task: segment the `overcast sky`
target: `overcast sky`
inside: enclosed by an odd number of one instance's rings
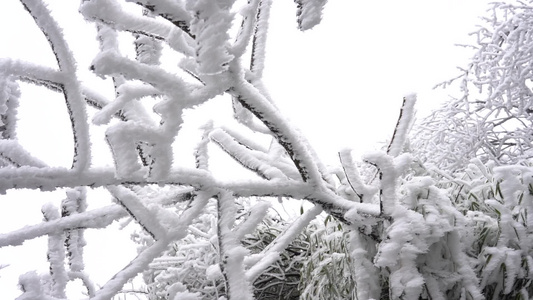
[[[294,2],[287,0],[274,0],[268,44],[265,77],[266,85],[278,106],[308,138],[326,164],[335,162],[336,152],[342,147],[353,147],[359,154],[378,147],[376,143],[389,138],[394,129],[403,95],[407,92],[418,92],[420,109],[423,114],[446,98],[447,92],[432,92],[431,88],[436,84],[457,75],[456,66],[466,64],[470,52],[453,45],[469,41],[467,34],[474,30],[478,15],[482,15],[489,1],[431,0],[384,0],[380,1],[332,0],[326,6],[322,24],[307,32],[299,32],[296,27]],[[16,0],[4,0],[0,12],[0,57],[9,56],[28,59],[35,62],[53,66],[52,54],[30,18]],[[70,128],[67,116],[55,118],[54,110],[64,110],[63,101],[45,102],[48,96],[58,97],[39,88],[38,99],[22,99],[25,109],[21,109],[21,121],[32,130],[20,136],[40,150],[44,149],[50,160],[57,160],[59,164],[70,164],[72,158],[62,152],[63,146],[50,142],[50,133],[65,130],[68,136]],[[90,53],[89,57],[79,57],[79,67],[85,71],[97,48],[91,27],[83,27],[74,12],[78,2],[70,0],[54,0],[54,7],[64,6],[66,12],[61,14],[67,36],[78,40],[72,46],[74,52]],[[31,214],[34,221],[40,219],[39,204],[33,213],[23,209],[40,194],[26,191],[16,207],[3,206],[0,215],[0,233],[25,225],[22,219],[12,217],[19,214]],[[0,263],[11,263],[1,258],[16,256],[27,262],[27,269],[36,266],[32,256],[46,254],[33,252],[32,243],[27,243],[25,252],[19,249],[0,250]],[[8,271],[16,267],[0,270],[0,288],[3,297],[11,298],[6,285],[17,281],[5,279],[14,275]],[[109,264],[103,261],[93,269],[102,269]],[[0,196],[0,200],[7,200],[6,196]],[[97,270],[107,274],[111,271]],[[21,293],[15,290],[13,296]]]
[[[336,153],[342,147],[354,148],[359,155],[375,148],[392,135],[403,95],[408,92],[417,92],[419,115],[423,115],[457,90],[432,91],[433,85],[458,75],[456,66],[464,66],[472,51],[453,45],[473,41],[467,34],[475,29],[479,14],[483,14],[489,1],[483,0],[462,1],[458,0],[350,1],[329,1],[326,6],[322,23],[313,29],[302,33],[296,29],[294,1],[280,0],[273,2],[264,78],[268,89],[282,111],[308,138],[326,163],[335,163]],[[53,55],[28,14],[13,13],[24,11],[17,0],[4,1],[7,8],[0,10],[0,22],[2,26],[2,42],[0,46],[0,57],[8,55],[29,60],[54,67]],[[80,73],[89,74],[88,67],[97,50],[93,27],[83,23],[76,13],[78,1],[61,0],[52,2],[51,8],[62,8],[58,15],[63,23],[69,23],[64,29],[68,38],[76,41],[70,46],[78,58]],[[30,120],[33,134],[22,134],[20,138],[46,147],[46,131],[60,132],[62,127],[66,135],[70,135],[67,115],[63,114],[53,122],[46,122],[48,116],[42,112],[64,109],[62,101],[46,102],[39,99],[30,104],[34,109],[25,111],[27,117],[22,122]],[[67,166],[71,162],[52,148],[45,154]],[[40,92],[52,97],[54,93],[39,88]],[[33,100],[28,99],[23,105]]]
[[[467,35],[474,30],[489,1],[432,0],[378,1],[337,1],[327,2],[322,23],[311,31],[302,33],[295,30],[293,1],[274,1],[273,12],[267,57],[265,79],[273,98],[282,109],[309,138],[326,162],[334,161],[338,148],[345,147],[355,148],[357,153],[373,150],[377,142],[389,138],[393,131],[404,94],[408,92],[418,92],[418,108],[422,116],[455,91],[431,91],[434,85],[458,75],[456,66],[464,66],[472,52],[453,44],[474,41]]]

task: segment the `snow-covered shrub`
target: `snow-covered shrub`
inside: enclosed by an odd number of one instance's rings
[[[349,237],[350,231],[345,229],[343,224],[337,221],[328,215],[324,220],[318,219],[312,222],[303,233],[304,239],[308,245],[306,254],[302,263],[300,285],[301,295],[300,299],[355,299],[356,288],[354,276],[355,268],[351,261],[349,245]]]
[[[365,227],[350,231],[349,245],[354,284],[357,297],[363,299],[461,299],[482,299],[481,291],[477,281],[474,266],[465,252],[468,248],[464,242],[466,220],[451,200],[447,189],[439,187],[436,181],[428,176],[420,176],[410,172],[404,173],[398,171],[407,166],[406,171],[417,164],[404,165],[406,157],[400,156],[389,164],[391,174],[397,174],[395,179],[382,176],[382,180],[390,180],[380,193],[381,200],[384,204],[384,211],[390,212],[382,219],[375,219]],[[383,166],[387,160],[385,155],[373,157]]]
[[[307,231],[309,227],[307,227],[279,254],[280,258],[274,262],[253,282],[254,290],[254,295],[256,299],[282,299],[291,300],[300,299],[300,292],[299,285],[301,278],[301,269],[303,261],[307,261],[307,250],[309,246],[303,235]],[[291,221],[282,219],[274,214],[269,214],[257,227],[253,233],[246,236],[242,241],[245,246],[252,253],[257,254],[267,249],[272,242],[281,234]]]
[[[393,157],[386,153],[367,154],[366,160],[379,167],[380,171],[386,169],[388,174],[382,174],[372,184],[362,184],[373,180],[372,173],[359,177],[351,174],[351,186],[357,186],[359,192],[346,193],[359,201],[369,203],[383,203],[383,215],[379,218],[366,218],[363,226],[350,225],[351,213],[345,215],[348,224],[342,224],[328,216],[322,221],[314,220],[305,232],[309,241],[308,254],[303,262],[301,287],[302,297],[309,299],[355,298],[368,299],[484,299],[477,260],[473,257],[474,241],[480,241],[479,232],[470,220],[471,209],[463,209],[466,203],[458,199],[457,192],[449,178],[431,177],[427,174],[422,174],[418,163],[405,154]],[[490,188],[490,184],[476,176],[471,179],[473,190],[482,193],[481,189]],[[339,189],[343,189],[350,185],[345,177],[340,176]],[[342,153],[341,158],[346,162],[350,160],[349,155]],[[470,182],[467,180],[457,180],[457,182]],[[485,201],[479,197],[479,202]]]
[[[189,227],[189,234],[184,238],[174,243],[159,257],[155,259],[143,273],[143,279],[145,283],[149,299],[153,300],[173,298],[175,287],[186,288],[188,292],[197,294],[200,299],[216,299],[226,295],[221,271],[219,267],[220,259],[217,241],[217,219],[216,202],[212,199],[204,209],[204,214],[200,215]],[[298,299],[299,295],[298,285],[300,281],[300,268],[308,247],[305,240],[299,235],[295,240],[288,245],[280,255],[280,259],[272,263],[253,283],[255,298],[260,299]],[[261,221],[252,233],[245,235],[241,241],[244,247],[254,254],[259,254],[267,248],[282,232],[288,224],[288,220],[284,220],[270,211]],[[248,218],[253,211],[250,199],[238,199],[239,207],[237,219],[238,225]],[[133,238],[140,246],[141,251],[153,242],[152,238],[143,231],[134,233]],[[185,209],[185,202],[174,208],[179,211]],[[268,208],[263,200],[259,205],[260,209]]]
[[[492,161],[498,164],[522,164],[529,165],[532,154],[531,146],[533,141],[533,108],[531,84],[533,77],[531,48],[533,44],[533,0],[519,1],[510,0],[492,3],[479,27],[471,34],[476,38],[472,45],[466,46],[475,49],[468,65],[461,67],[459,76],[440,85],[444,87],[454,87],[453,95],[458,95],[446,102],[420,123],[413,136],[418,154],[421,160],[434,164],[440,169],[450,172],[461,171],[469,164],[470,160],[476,158],[484,162]]]
[[[496,167],[490,162],[484,165],[480,161],[475,159],[457,178],[443,178],[441,182],[443,186],[448,186],[450,193],[450,198],[455,201],[457,207],[465,217],[466,223],[463,232],[463,240],[466,246],[465,251],[471,259],[471,263],[475,268],[477,277],[484,296],[488,299],[529,299],[532,292],[531,282],[533,274],[531,266],[532,260],[531,221],[532,191],[533,170],[529,167],[514,165]]]
[[[176,292],[184,288],[189,292],[198,294],[201,299],[217,299],[225,294],[219,267],[218,247],[216,239],[217,230],[216,209],[216,202],[212,200],[204,207],[205,213],[199,216],[189,227],[189,233],[182,239],[173,243],[161,256],[154,259],[142,274],[149,300],[173,299]],[[133,238],[140,246],[139,252],[143,250],[154,242],[153,238],[143,231],[134,233]],[[187,203],[181,203],[173,208],[179,212],[186,208]]]
[[[533,36],[533,1],[528,1],[493,2],[481,25],[473,34],[476,38],[473,56],[469,65],[461,69],[461,74],[456,78],[442,84],[445,88],[455,82],[459,83],[460,94],[446,103],[429,117],[423,120],[413,136],[415,153],[429,170],[435,174],[441,188],[448,188],[449,196],[457,208],[465,217],[466,223],[462,238],[466,247],[464,251],[473,261],[482,292],[487,299],[529,299],[531,295],[531,240],[530,235],[531,177],[532,129],[531,51]]]
[[[365,162],[376,167],[378,176],[361,175],[347,151],[339,153],[344,172],[333,172],[338,178],[337,190],[353,200],[362,203],[380,205],[380,215],[376,217],[366,216],[362,221],[360,215],[349,211],[344,215],[346,224],[342,225],[327,218],[324,227],[316,223],[311,235],[309,255],[303,270],[303,296],[313,299],[344,298],[379,299],[482,299],[474,267],[465,253],[466,248],[462,238],[469,232],[465,230],[466,219],[455,206],[446,187],[440,187],[437,181],[430,177],[412,156],[402,151],[409,148],[406,143],[406,136],[411,120],[413,99],[406,98],[392,141],[386,152],[372,152],[363,157]]]
[[[492,185],[494,193],[484,201],[491,210],[483,211],[485,219],[490,216],[489,220],[479,220],[479,216],[472,218],[479,223],[483,223],[485,231],[481,233],[478,240],[482,240],[485,246],[481,251],[478,258],[480,267],[479,276],[486,297],[494,299],[529,299],[533,293],[533,287],[531,283],[533,279],[533,244],[531,238],[533,227],[531,222],[533,205],[533,169],[517,166],[495,167],[493,176]],[[499,224],[496,231],[493,224]]]
[[[531,218],[533,168],[515,165],[495,167],[494,163],[483,164],[480,160],[473,160],[463,172],[451,177],[442,172],[435,172],[433,177],[406,177],[400,185],[400,206],[395,208],[390,222],[383,227],[384,239],[378,243],[376,256],[372,257],[374,265],[367,264],[371,274],[379,274],[381,280],[375,282],[388,287],[388,299],[413,298],[432,299],[526,299],[531,295],[532,263]],[[371,267],[379,267],[378,273]],[[362,252],[360,246],[357,251]]]

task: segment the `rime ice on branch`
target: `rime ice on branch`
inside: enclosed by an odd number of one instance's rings
[[[118,293],[127,282],[142,272],[160,266],[161,256],[190,233],[207,237],[215,249],[218,268],[211,264],[205,271],[220,297],[252,299],[254,282],[274,263],[279,260],[283,251],[316,216],[323,212],[333,215],[355,232],[354,243],[368,239],[375,243],[385,240],[376,259],[377,266],[392,270],[391,278],[403,283],[405,278],[397,264],[404,264],[409,271],[416,270],[416,251],[409,245],[422,244],[419,251],[425,251],[433,241],[443,238],[443,231],[425,236],[433,222],[417,215],[417,228],[402,241],[387,238],[375,230],[389,221],[387,232],[397,232],[406,226],[405,218],[411,213],[398,198],[400,178],[410,168],[411,158],[404,151],[413,115],[414,95],[407,96],[388,153],[373,153],[365,157],[380,170],[380,182],[364,182],[348,150],[341,153],[342,172],[333,172],[322,164],[309,143],[281,113],[266,92],[262,82],[271,0],[251,0],[238,9],[236,1],[104,0],[84,0],[79,11],[96,28],[99,51],[88,67],[98,76],[112,82],[115,92],[107,98],[78,78],[76,66],[61,30],[44,4],[37,0],[21,1],[48,40],[57,60],[57,69],[9,59],[0,60],[0,111],[2,123],[0,189],[23,188],[50,190],[58,188],[73,188],[62,203],[61,214],[52,206],[43,207],[46,222],[0,235],[0,246],[16,245],[46,234],[49,238],[50,274],[43,276],[31,273],[20,278],[25,298],[38,294],[49,299],[63,299],[68,281],[78,278],[82,280],[91,299],[109,299]],[[17,85],[18,80],[38,85],[63,94],[74,136],[73,168],[51,168],[20,146],[16,139],[16,109],[21,98]],[[95,289],[84,269],[84,229],[103,228],[124,217],[142,227],[144,244],[138,255],[99,289]],[[313,206],[285,228],[261,251],[251,254],[241,243],[267,216],[268,204],[256,204],[243,222],[238,221],[238,197],[274,197],[280,199],[305,199]],[[221,95],[232,99],[234,122],[224,126],[210,122],[202,127],[194,153],[195,167],[185,167],[173,156],[186,121],[184,114],[210,101],[219,101]],[[96,168],[91,165],[91,148],[88,131],[91,126],[105,126],[105,137],[113,158],[113,167]],[[238,164],[250,171],[250,179],[240,181],[231,179],[231,169],[220,177],[211,170],[212,146],[218,147]],[[298,29],[307,30],[318,24],[326,1],[317,0],[296,1]],[[86,188],[105,187],[115,203],[107,207],[89,210]],[[197,298],[202,293],[181,282],[173,282],[165,296]],[[422,289],[422,273],[399,290],[415,297]],[[408,249],[398,263],[389,256],[399,242]],[[122,53],[124,36],[131,37],[133,56]],[[372,258],[354,250],[359,263],[367,267]],[[215,219],[206,217],[213,200],[216,204]],[[36,283],[50,277],[48,289],[38,289]],[[199,218],[208,223],[204,231],[195,227]],[[174,66],[163,65],[162,61],[169,52]],[[268,146],[254,140],[259,137],[271,139]]]

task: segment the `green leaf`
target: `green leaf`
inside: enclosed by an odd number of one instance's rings
[[[479,201],[478,197],[472,193],[469,193],[468,198],[469,201],[471,199],[469,198],[473,198],[476,200],[474,201]]]
[[[501,213],[498,209],[494,208],[493,209],[494,211],[497,215],[498,220],[502,219],[501,218]]]
[[[496,192],[495,190],[496,195],[499,195],[501,199],[502,198],[503,200],[503,196],[500,185],[501,183],[501,181],[498,181],[496,184]]]

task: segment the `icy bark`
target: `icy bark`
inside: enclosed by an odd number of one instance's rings
[[[48,247],[47,258],[50,264],[50,296],[58,298],[66,298],[66,286],[68,279],[67,273],[65,267],[65,257],[66,259],[65,249],[63,245],[65,242],[65,237],[64,233],[57,233],[48,235]],[[50,221],[58,219],[60,217],[59,210],[54,205],[49,203],[43,206],[42,210],[45,221]]]
[[[320,23],[322,15],[322,11],[327,1],[328,0],[321,0],[317,1],[309,0],[294,0],[297,5],[298,28],[303,31],[303,30],[307,30],[312,28],[316,25]]]
[[[239,243],[238,236],[232,229],[235,218],[236,209],[234,200],[228,192],[222,191],[218,196],[218,208],[218,234],[220,257],[221,260],[220,264],[222,273],[226,281],[226,291],[229,299],[250,300],[254,298],[252,291],[251,283],[245,275],[243,260],[250,253]]]
[[[61,79],[58,83],[62,88],[72,126],[74,141],[74,155],[72,169],[77,172],[82,172],[89,168],[91,163],[91,150],[89,138],[87,116],[80,85],[76,75],[76,63],[63,36],[62,31],[50,14],[46,6],[40,1],[28,0],[21,2],[33,18],[36,24],[46,37],[55,55],[59,70],[55,72]]]

